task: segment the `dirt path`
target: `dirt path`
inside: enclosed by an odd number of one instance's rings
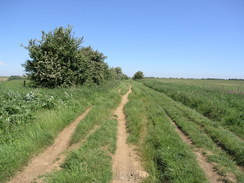
[[[214,165],[206,160],[204,156],[202,154],[203,150],[201,149],[195,148],[193,145],[192,140],[181,131],[174,121],[171,120],[169,116],[169,119],[175,127],[176,132],[177,132],[183,141],[190,146],[194,148],[194,154],[195,154],[199,165],[202,169],[204,172],[210,183],[218,183],[223,182],[221,181],[222,177],[214,171]]]
[[[76,127],[83,118],[88,114],[91,109],[91,107],[89,107],[86,111],[75,120],[58,135],[53,144],[49,147],[43,152],[36,157],[34,157],[25,169],[21,172],[16,175],[9,183],[30,183],[39,176],[51,171],[56,168],[59,167],[60,163],[56,161],[56,160],[62,152],[63,152],[68,148],[71,137]]]
[[[149,175],[145,172],[140,164],[139,158],[133,150],[131,146],[129,146],[126,142],[128,135],[126,131],[126,122],[125,115],[123,111],[125,105],[128,101],[128,95],[132,92],[131,89],[131,85],[126,95],[122,96],[122,100],[120,104],[116,110],[114,114],[115,115],[117,116],[118,125],[117,140],[117,148],[114,156],[113,157],[113,183],[124,183],[133,182],[135,183],[148,176]]]

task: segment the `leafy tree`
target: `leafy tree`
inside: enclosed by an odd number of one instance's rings
[[[59,27],[54,30],[47,33],[42,32],[42,39],[40,40],[33,39],[29,41],[29,45],[25,47],[29,52],[30,60],[27,60],[25,64],[23,64],[27,73],[27,75],[34,85],[39,86],[46,87],[67,86],[81,84],[89,84],[94,83],[99,84],[108,78],[109,71],[108,66],[104,61],[106,57],[102,53],[95,51],[90,47],[81,47],[84,38],[75,38],[72,33],[72,27],[68,25],[68,28]]]
[[[102,53],[93,50],[92,47],[85,47],[81,49],[80,48],[79,53],[80,55],[83,60],[83,69],[81,77],[79,77],[80,83],[90,84],[92,83],[99,84],[106,80],[108,80],[110,75],[108,66],[104,61],[107,57]]]
[[[144,76],[143,72],[139,71],[135,73],[133,77],[134,80],[139,79],[143,79],[144,77]]]
[[[123,80],[128,79],[128,76],[123,73],[121,68],[119,67],[114,67],[116,68],[111,68],[111,72],[112,78],[113,78],[117,80]]]

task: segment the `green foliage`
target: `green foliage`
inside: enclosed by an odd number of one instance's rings
[[[111,109],[120,102],[120,96],[118,92],[118,87],[120,87],[120,82],[116,81],[111,82],[107,82],[101,85],[97,85],[67,88],[59,88],[53,89],[41,88],[33,90],[33,88],[23,87],[22,82],[20,81],[5,81],[2,85],[0,92],[1,106],[0,111],[5,111],[4,118],[1,122],[8,125],[3,127],[4,131],[0,130],[0,152],[1,156],[0,161],[0,182],[4,182],[11,177],[25,165],[29,162],[29,159],[41,151],[46,147],[51,144],[59,132],[85,110],[89,106],[94,105],[93,117],[87,119],[92,121],[82,124],[89,127],[81,126],[88,130],[91,124],[101,124],[105,121],[108,121],[107,126],[113,129],[109,130],[113,137],[109,151],[114,152],[115,148],[116,132],[114,129],[117,123],[113,120],[113,127],[111,127],[111,120],[109,120],[107,115],[111,116]],[[98,151],[100,152],[96,158],[101,158],[101,152],[107,159],[103,161],[107,167],[107,172],[111,172],[109,155],[105,155],[104,152]],[[106,130],[102,135],[106,141],[110,141],[111,139]],[[31,116],[31,120],[26,118],[25,113]],[[101,146],[99,139],[98,141],[96,136],[96,142]],[[103,172],[99,172],[101,178]],[[20,123],[16,124],[16,121],[20,121]],[[101,171],[104,169],[98,167]],[[75,134],[79,134],[78,130]],[[10,124],[8,119],[12,122]]]
[[[34,119],[33,112],[37,110],[42,108],[46,109],[50,109],[54,108],[57,103],[60,102],[51,95],[47,95],[37,92],[29,91],[31,92],[25,93],[21,93],[17,91],[5,91],[7,92],[2,91],[0,97],[0,133],[2,130],[2,133],[6,133],[12,128],[17,125],[22,125],[29,122],[33,119]]]
[[[144,76],[143,72],[139,71],[135,73],[133,77],[134,80],[141,79],[145,78],[144,77]]]
[[[114,67],[116,68],[112,68],[110,69],[111,77],[112,78],[113,78],[117,80],[125,80],[129,79],[128,76],[123,73],[121,68],[119,67]]]
[[[90,47],[81,47],[84,38],[75,38],[72,33],[72,29],[70,26],[67,28],[59,27],[54,30],[47,33],[42,32],[42,40],[30,40],[29,45],[25,47],[28,51],[31,59],[26,61],[23,65],[24,66],[28,76],[35,86],[47,87],[51,88],[59,86],[68,86],[82,84],[93,84],[91,83],[99,84],[108,79],[109,77],[109,72],[108,65],[104,61],[106,57],[101,52],[95,51]]]

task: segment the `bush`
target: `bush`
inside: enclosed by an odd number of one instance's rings
[[[119,67],[114,67],[116,68],[112,68],[110,69],[111,77],[112,78],[118,80],[125,80],[129,79],[129,77],[123,73],[121,68]]]
[[[24,66],[28,76],[35,86],[47,87],[51,88],[59,86],[68,86],[80,84],[89,84],[94,83],[99,84],[105,80],[109,78],[109,72],[108,65],[104,61],[106,57],[101,52],[95,51],[90,47],[81,47],[84,38],[75,38],[72,33],[72,29],[69,25],[68,28],[59,27],[54,30],[47,33],[42,32],[42,40],[30,40],[29,45],[25,47],[28,51],[31,59],[26,61],[23,65]]]
[[[134,80],[139,79],[143,79],[144,77],[144,76],[143,72],[139,71],[135,73],[133,77]]]

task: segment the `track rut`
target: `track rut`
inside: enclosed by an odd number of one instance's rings
[[[126,131],[126,122],[125,115],[123,111],[124,107],[128,101],[128,96],[132,91],[130,85],[129,91],[123,96],[120,104],[116,110],[114,114],[117,118],[118,123],[117,142],[117,148],[114,156],[113,157],[113,178],[112,182],[115,183],[129,183],[127,182],[135,183],[139,182],[144,178],[148,176],[148,173],[144,171],[140,163],[139,157],[136,154],[131,145],[130,147],[126,142],[128,135]]]
[[[33,158],[30,162],[24,169],[22,172],[17,173],[17,175],[11,179],[8,183],[30,183],[40,176],[51,171],[59,166],[59,163],[55,162],[55,161],[59,156],[60,154],[66,150],[69,146],[69,144],[71,137],[80,121],[85,118],[86,115],[88,114],[92,107],[90,107],[82,114],[76,119],[57,136],[53,144],[47,148],[44,152],[41,153],[37,156]]]

